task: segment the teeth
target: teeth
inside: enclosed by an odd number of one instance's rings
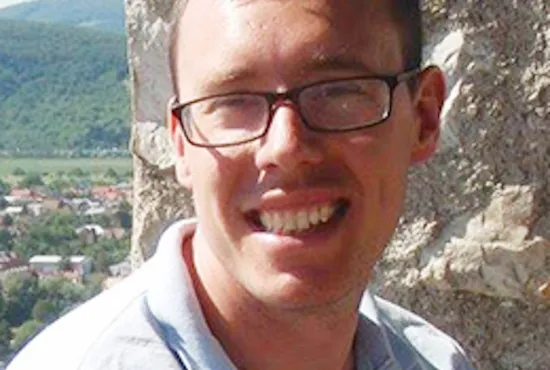
[[[289,211],[279,212],[275,211],[269,212],[261,212],[259,216],[260,221],[267,231],[283,233],[289,234],[296,231],[302,231],[307,230],[319,224],[328,222],[333,215],[337,207],[332,204],[321,205],[295,211]]]
[[[327,222],[328,220],[331,216],[335,209],[328,206],[322,206],[320,209],[319,216],[322,223]]]
[[[296,220],[297,221],[296,223],[298,230],[304,230],[308,228],[309,228],[309,221],[307,212],[305,210],[301,210],[303,211],[298,212]]]
[[[259,217],[262,225],[272,225],[274,224],[272,215],[274,214],[270,213],[267,213],[263,212],[265,213],[261,213]]]
[[[284,220],[281,213],[275,213],[271,215],[271,217],[272,223],[270,224],[268,223],[267,225],[272,225],[273,228],[277,230],[281,229],[282,228],[284,224]]]
[[[297,220],[293,213],[287,211],[284,215],[284,219],[283,232],[291,232],[297,229]]]
[[[317,225],[319,222],[320,221],[318,209],[316,207],[316,209],[308,214],[308,220],[311,225]]]

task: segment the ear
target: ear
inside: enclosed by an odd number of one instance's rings
[[[185,156],[185,139],[182,127],[182,123],[178,115],[172,109],[176,101],[176,97],[172,97],[168,102],[166,112],[166,119],[168,131],[174,149],[175,161],[175,172],[177,181],[189,190],[191,190],[191,172]]]
[[[440,133],[440,115],[445,98],[445,79],[442,71],[438,67],[432,66],[425,69],[420,73],[419,80],[414,102],[416,113],[417,126],[418,128],[414,146],[411,155],[411,163],[415,164],[423,162],[430,158],[437,149]]]

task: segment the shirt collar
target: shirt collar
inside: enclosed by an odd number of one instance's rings
[[[199,302],[193,289],[193,285],[182,255],[182,248],[184,241],[193,235],[196,225],[195,220],[182,220],[172,225],[164,232],[159,241],[156,253],[151,260],[154,275],[147,293],[147,301],[152,314],[158,321],[167,343],[185,365],[188,370],[201,369],[236,369],[233,365],[220,344],[211,333],[201,310]]]
[[[370,363],[371,369],[400,369],[395,358],[386,329],[382,322],[377,304],[371,292],[367,289],[362,298],[360,305],[360,316],[357,329],[354,347],[356,358],[359,359],[358,363]],[[363,370],[359,366],[357,370]]]

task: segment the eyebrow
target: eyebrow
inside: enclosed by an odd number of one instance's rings
[[[363,61],[356,57],[347,55],[331,55],[319,54],[306,62],[301,68],[300,73],[307,73],[311,72],[315,74],[345,72],[349,74],[360,74],[364,75],[374,72]],[[220,70],[212,72],[206,82],[201,86],[207,89],[212,88],[212,86],[229,88],[233,85],[238,84],[243,84],[254,81],[260,77],[260,73],[254,70],[249,68],[245,65],[241,65],[227,70]]]
[[[216,85],[221,86],[230,85],[234,83],[240,82],[251,81],[257,78],[259,74],[244,65],[225,70],[217,70],[211,73],[208,80],[208,84],[214,82]]]
[[[328,54],[330,55],[320,54],[307,62],[303,67],[304,70],[310,70],[316,72],[346,72],[361,73],[363,74],[373,72],[361,59],[356,56],[337,54]]]

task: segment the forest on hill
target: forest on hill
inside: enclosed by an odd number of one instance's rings
[[[6,19],[44,22],[65,24],[69,25],[93,28],[111,32],[124,33],[125,28],[124,23],[124,0],[33,0],[35,1],[25,2],[0,9],[0,18]]]
[[[82,28],[21,21],[1,20],[0,25],[0,133],[0,153],[7,155],[24,155],[28,156],[69,154],[77,156],[100,150],[126,150],[129,136],[129,94],[125,39],[123,35],[113,34]]]

